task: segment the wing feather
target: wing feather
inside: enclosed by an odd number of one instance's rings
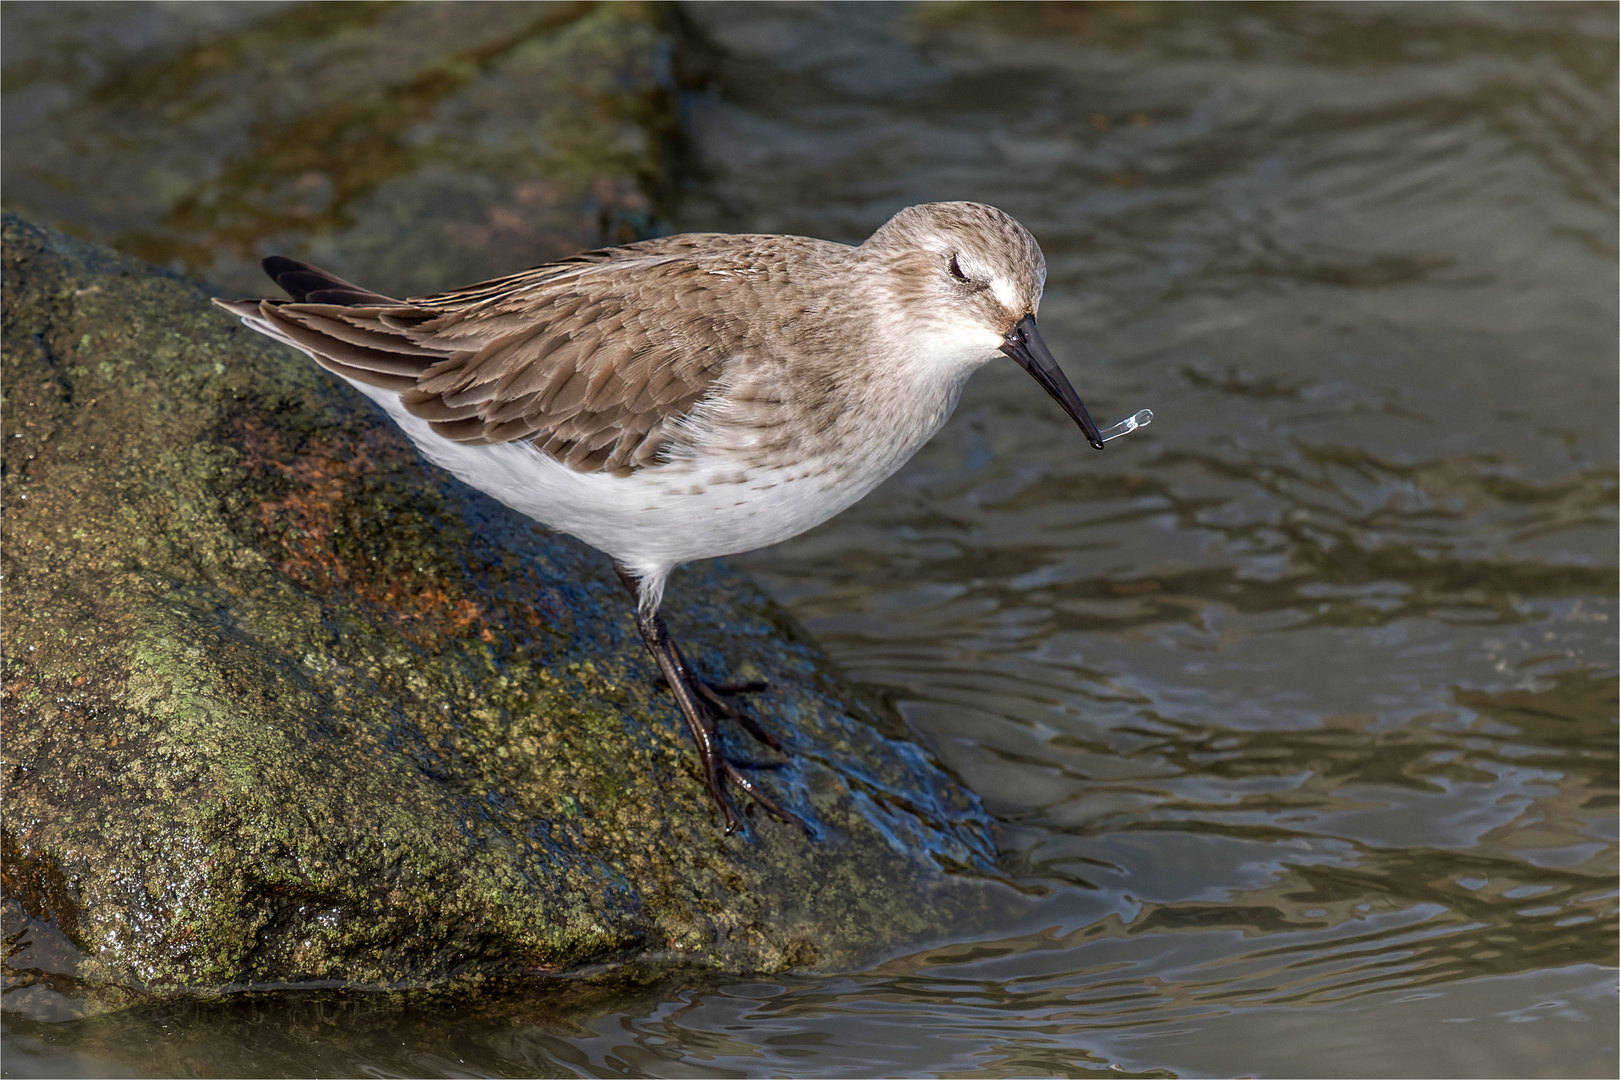
[[[758,324],[771,302],[756,284],[765,244],[836,246],[792,238],[694,234],[605,249],[443,294],[400,301],[372,293],[309,265],[278,257],[266,261],[266,270],[294,296],[293,301],[219,302],[251,325],[310,353],[325,367],[352,380],[397,391],[404,407],[444,438],[466,443],[528,442],[576,470],[624,473],[655,466],[687,428],[682,422],[713,388],[733,357],[763,354]]]

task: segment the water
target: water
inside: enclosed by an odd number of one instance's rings
[[[680,105],[692,145],[675,227],[798,232],[855,242],[910,202],[967,197],[1000,205],[1033,229],[1050,262],[1041,331],[1100,421],[1152,408],[1153,424],[1094,452],[1044,393],[1010,363],[977,375],[948,428],[879,493],[818,531],[736,561],[762,581],[1002,819],[1006,867],[1040,897],[1033,912],[987,936],[888,959],[863,972],[757,981],[678,979],[627,997],[545,993],[478,1004],[326,994],[183,1004],[60,1023],[9,1015],[6,1074],[594,1075],[1612,1075],[1616,1051],[1616,19],[1614,6],[684,6],[677,48],[694,77]]]
[[[1142,409],[1116,424],[1100,431],[1101,439],[1104,443],[1113,440],[1147,425],[1153,420],[1153,412],[1148,409]]]

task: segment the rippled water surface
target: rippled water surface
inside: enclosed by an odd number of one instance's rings
[[[1616,8],[1602,6],[687,6],[679,47],[693,87],[681,100],[690,158],[674,227],[796,232],[856,242],[904,204],[963,197],[999,204],[1032,229],[1050,261],[1042,329],[1101,424],[1151,406],[1154,424],[1094,453],[1042,391],[1009,363],[977,375],[950,426],[894,480],[846,515],[794,541],[741,559],[999,815],[1008,868],[1038,900],[1035,913],[982,940],[955,942],[838,977],[669,985],[613,1002],[506,1001],[474,1008],[338,996],[252,999],[57,1024],[11,1019],[6,1072],[660,1075],[1613,1075],[1616,1050]]]

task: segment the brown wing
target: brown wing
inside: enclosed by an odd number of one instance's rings
[[[295,299],[219,303],[312,354],[322,366],[347,378],[399,392],[404,406],[446,438],[471,444],[527,440],[576,470],[624,474],[655,463],[681,418],[688,415],[749,333],[750,316],[758,312],[758,295],[725,269],[752,264],[747,237],[696,234],[600,251],[449,293],[402,302],[380,296],[303,263],[277,257],[265,260],[265,269]]]

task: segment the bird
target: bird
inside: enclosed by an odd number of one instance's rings
[[[577,538],[608,556],[633,600],[636,625],[688,727],[703,780],[730,836],[740,825],[726,780],[781,822],[815,833],[722,753],[717,724],[727,717],[779,753],[783,743],[730,698],[764,685],[711,683],[688,662],[659,613],[668,575],[688,561],[749,551],[795,536],[840,513],[894,473],[946,423],[970,374],[1000,356],[1017,362],[1075,421],[1092,447],[1103,449],[1103,437],[1039,333],[1036,317],[1046,282],[1046,261],[1033,235],[1009,214],[985,204],[957,201],[902,208],[858,246],[792,235],[687,233],[601,248],[451,291],[400,300],[373,292],[299,260],[272,254],[261,265],[287,298],[214,301],[248,327],[303,352],[379,405],[427,460],[531,519]]]

